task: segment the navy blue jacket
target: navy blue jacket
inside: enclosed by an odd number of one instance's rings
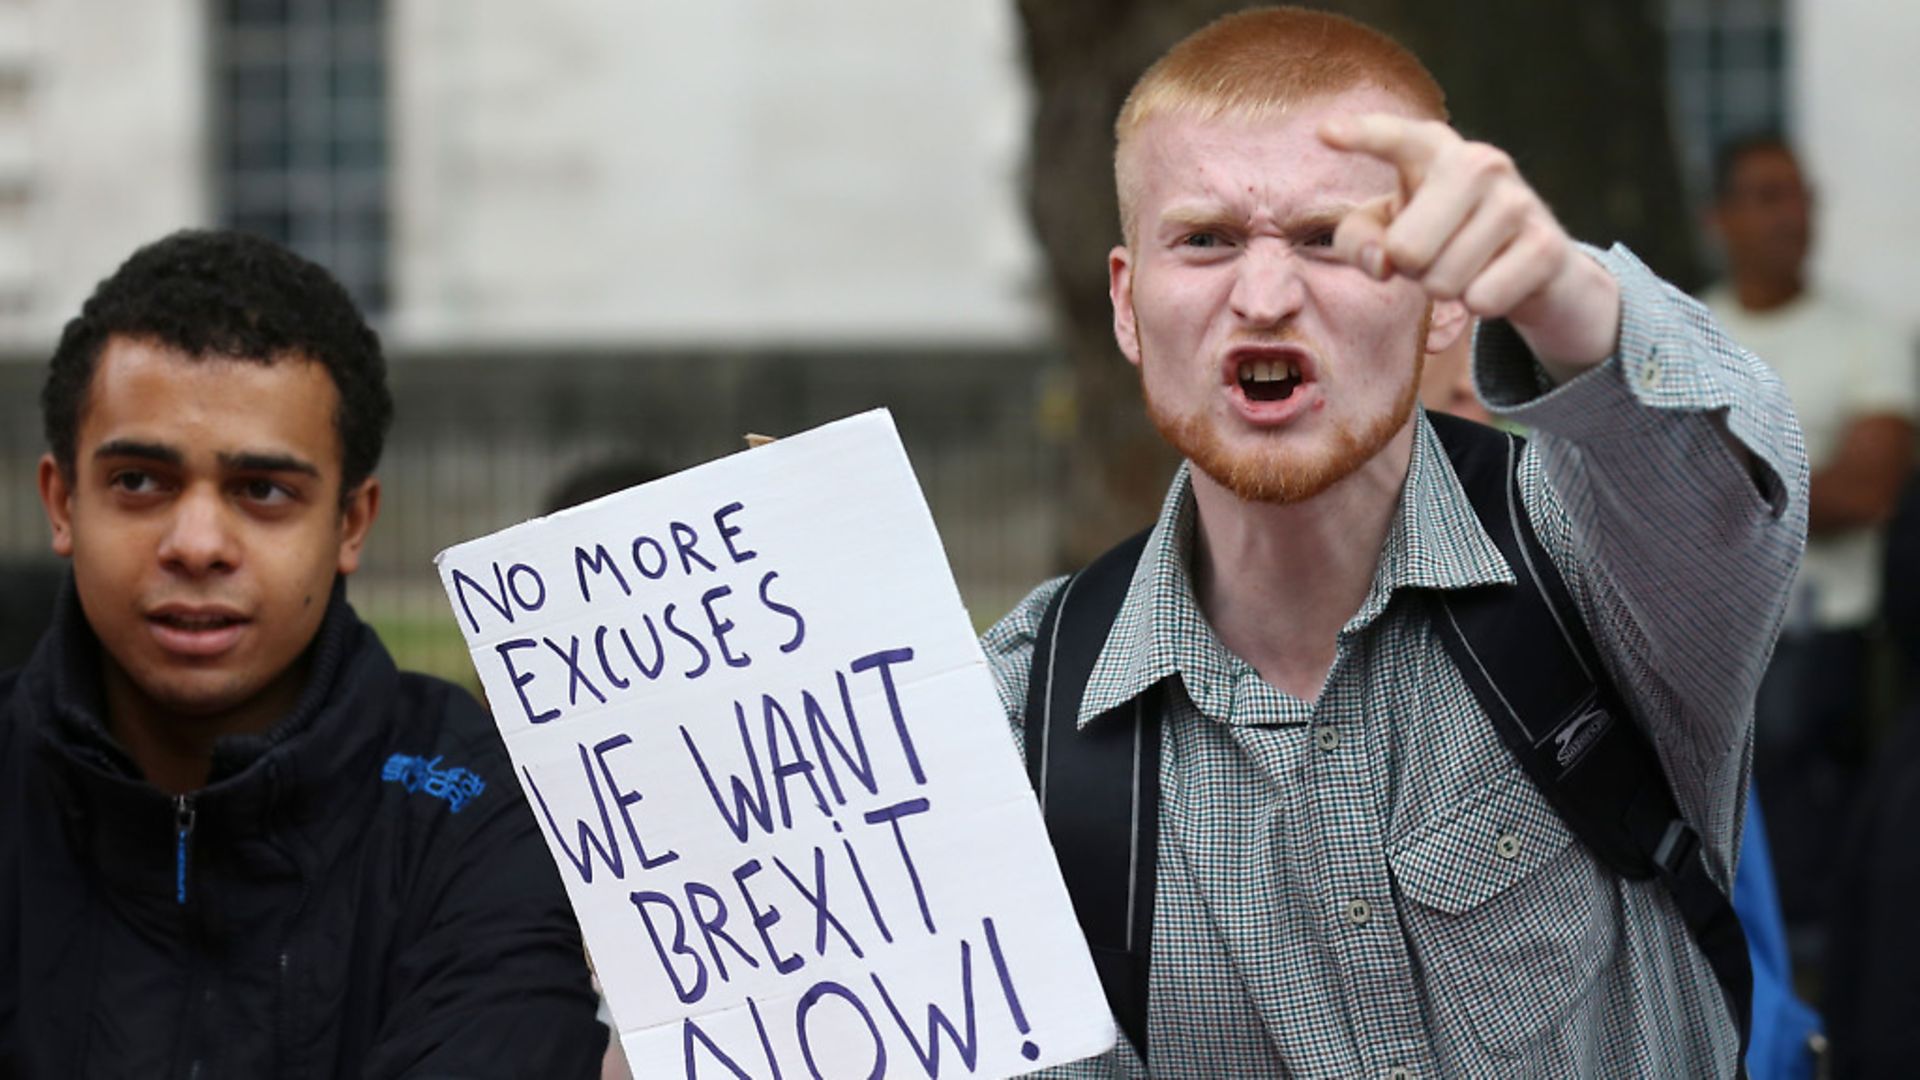
[[[99,648],[68,585],[49,631],[25,668],[0,678],[0,1077],[596,1077],[607,1034],[598,1022],[576,923],[493,724],[469,694],[441,680],[398,672],[374,633],[356,618],[339,586],[311,650],[309,684],[294,711],[266,735],[227,738],[217,746],[209,785],[183,802],[153,788],[103,727],[99,688]]]

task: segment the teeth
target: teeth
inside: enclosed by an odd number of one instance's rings
[[[1277,382],[1298,378],[1298,370],[1291,362],[1283,361],[1254,360],[1243,363],[1241,370],[1243,382],[1257,383]]]

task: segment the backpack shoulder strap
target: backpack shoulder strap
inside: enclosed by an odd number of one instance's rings
[[[1145,1059],[1147,998],[1157,846],[1161,713],[1156,686],[1080,728],[1077,719],[1087,682],[1121,606],[1151,530],[1130,538],[1069,579],[1051,601],[1035,639],[1025,718],[1026,763],[1060,867],[1114,1017]]]
[[[1519,495],[1518,466],[1523,440],[1468,421],[1432,414],[1432,422],[1480,521],[1519,579],[1518,584],[1432,593],[1433,622],[1446,649],[1509,749],[1568,827],[1610,870],[1632,879],[1661,878],[1714,971],[1740,1034],[1743,1059],[1748,1038],[1752,976],[1741,926],[1726,895],[1707,874],[1696,832],[1683,820],[1652,745],[1627,715],[1561,577],[1533,530]],[[1157,845],[1161,716],[1159,685],[1080,728],[1077,719],[1087,680],[1112,628],[1149,534],[1143,532],[1097,559],[1056,592],[1036,635],[1025,716],[1026,762],[1061,869],[1115,1018],[1144,1059],[1147,1052],[1146,1024]]]
[[[1504,742],[1548,802],[1588,849],[1614,872],[1632,879],[1660,878],[1714,970],[1741,1036],[1742,1056],[1748,1039],[1752,977],[1745,940],[1731,902],[1707,872],[1697,833],[1683,818],[1654,747],[1623,705],[1561,576],[1535,533],[1520,497],[1518,468],[1524,440],[1469,421],[1431,413],[1429,417],[1482,524],[1518,579],[1517,584],[1431,592],[1435,630]]]

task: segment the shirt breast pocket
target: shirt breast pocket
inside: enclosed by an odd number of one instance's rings
[[[1504,1058],[1517,1056],[1563,1022],[1591,989],[1602,963],[1615,948],[1619,931],[1614,879],[1582,846],[1517,764],[1395,846],[1388,856],[1393,877],[1406,902],[1399,907],[1408,940],[1443,1024],[1452,1016],[1466,1021],[1488,1054]]]

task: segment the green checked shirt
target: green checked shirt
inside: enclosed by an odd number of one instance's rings
[[[1345,626],[1321,696],[1311,705],[1273,688],[1219,642],[1196,601],[1189,572],[1197,519],[1187,471],[1177,477],[1086,690],[1081,725],[1167,677],[1149,1029],[1152,1075],[1168,1077],[1723,1077],[1733,1074],[1737,1037],[1714,975],[1660,884],[1616,878],[1579,844],[1514,761],[1431,629],[1416,592],[1515,580],[1477,519],[1423,413],[1403,491],[1366,600]],[[1476,380],[1491,407],[1536,431],[1520,467],[1524,501],[1634,716],[1648,731],[1723,888],[1738,850],[1754,698],[1804,542],[1808,467],[1800,435],[1780,382],[1718,330],[1707,312],[1619,248],[1596,255],[1622,285],[1621,350],[1598,368],[1554,389],[1511,329],[1490,323],[1476,345]],[[1018,740],[1034,635],[1059,580],[1041,586],[982,639]],[[1125,1042],[1111,1055],[1050,1071],[1056,1077],[1145,1075]]]

